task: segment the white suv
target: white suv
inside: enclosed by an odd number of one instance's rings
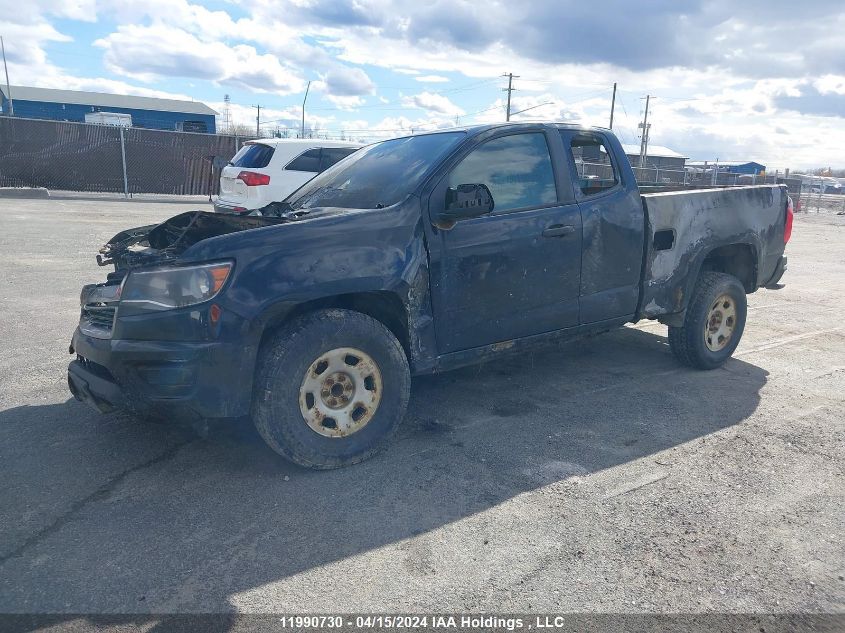
[[[220,185],[220,194],[214,204],[214,211],[222,213],[246,214],[263,207],[272,202],[281,201],[315,176],[361,147],[359,143],[313,139],[283,139],[272,138],[247,141],[221,172]]]

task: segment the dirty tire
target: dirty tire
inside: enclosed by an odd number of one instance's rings
[[[747,314],[747,303],[745,289],[739,280],[731,275],[714,272],[703,272],[697,281],[693,295],[687,309],[683,326],[679,327],[669,327],[668,337],[671,350],[677,359],[683,364],[697,369],[710,370],[722,366],[733,353],[739,343],[743,333]],[[734,302],[735,322],[730,338],[722,349],[715,351],[708,348],[705,333],[712,304],[723,295],[729,297]]]
[[[296,464],[313,469],[331,469],[359,463],[379,451],[395,433],[406,411],[410,390],[410,374],[406,355],[400,343],[389,329],[373,318],[355,311],[339,309],[318,310],[296,318],[276,332],[265,342],[260,353],[253,398],[252,415],[255,426],[267,444],[277,453]],[[300,408],[300,389],[312,363],[326,353],[337,348],[354,348],[367,354],[376,364],[382,380],[382,391],[377,409],[364,427],[345,437],[327,437],[316,432],[308,425]]]

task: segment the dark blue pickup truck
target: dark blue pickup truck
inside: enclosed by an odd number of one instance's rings
[[[74,396],[105,412],[120,406],[142,414],[203,419],[250,416],[267,443],[284,457],[310,468],[331,468],[362,461],[384,445],[404,416],[413,374],[440,372],[552,340],[602,331],[644,318],[668,323],[670,348],[681,363],[705,370],[721,366],[734,352],[746,323],[746,293],[777,284],[785,270],[784,247],[791,233],[792,207],[784,186],[641,193],[619,142],[609,130],[557,124],[525,123],[478,126],[388,140],[363,148],[306,184],[289,198],[245,218],[198,211],[120,233],[101,249],[98,262],[115,267],[105,282],[84,287],[80,321],[70,348],[69,386]]]

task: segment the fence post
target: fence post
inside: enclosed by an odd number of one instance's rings
[[[124,130],[123,126],[119,126],[120,138],[121,151],[122,163],[122,167],[124,187],[124,192],[125,198],[129,198],[128,187],[127,171],[125,149],[124,134]]]

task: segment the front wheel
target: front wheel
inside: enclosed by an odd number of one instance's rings
[[[669,327],[669,341],[671,350],[681,363],[699,369],[714,369],[723,365],[736,349],[743,333],[747,314],[747,303],[745,289],[737,278],[727,274],[714,272],[703,272],[699,278],[685,315],[684,324],[680,327]]]
[[[394,433],[406,410],[410,391],[410,372],[405,352],[393,333],[380,322],[364,314],[348,310],[332,309],[312,312],[296,319],[282,328],[265,343],[258,366],[253,403],[253,417],[257,430],[272,449],[289,460],[306,467],[318,469],[336,468],[360,462],[377,452]]]

